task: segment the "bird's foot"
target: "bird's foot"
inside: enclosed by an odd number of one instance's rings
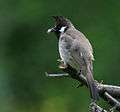
[[[60,69],[66,69],[68,67],[65,65],[63,64],[65,63],[61,63],[59,66]]]
[[[65,65],[64,62],[64,61],[60,59],[56,60],[59,62],[60,62],[59,67],[61,69],[66,69],[67,67],[66,63]]]
[[[61,59],[57,59],[57,62],[63,63],[63,60]]]

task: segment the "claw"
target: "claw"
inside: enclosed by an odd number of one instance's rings
[[[57,63],[58,62],[62,63],[63,61],[61,59],[57,59]]]
[[[68,67],[62,63],[59,65],[60,70],[61,69],[66,69]]]
[[[63,60],[59,59],[56,61],[60,62],[59,68],[62,69],[66,69],[67,67],[68,66],[64,64]]]

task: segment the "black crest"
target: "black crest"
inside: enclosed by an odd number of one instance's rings
[[[69,27],[73,26],[70,20],[62,16],[51,16],[53,17],[55,21],[55,25],[58,26],[58,25],[61,26],[65,26]]]
[[[55,23],[57,27],[58,25],[61,26],[68,26],[69,22],[65,17],[61,16],[51,16],[55,19]]]
[[[62,16],[51,16],[54,18],[55,22],[55,26],[53,31],[54,31],[58,38],[59,38],[59,37],[61,33],[61,31],[60,31],[62,27],[66,27],[64,33],[70,26],[71,28],[72,23],[70,22],[71,21]]]

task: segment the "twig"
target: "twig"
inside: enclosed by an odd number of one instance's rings
[[[99,106],[95,103],[91,103],[90,106],[91,110],[89,111],[96,112],[108,112],[106,110]]]
[[[64,73],[63,75],[63,73],[59,74],[52,74],[45,72],[45,75],[51,77],[68,77],[70,75],[68,73]]]
[[[115,109],[116,111],[116,109],[120,111],[120,102],[109,94],[110,93],[105,92],[104,94],[106,97],[108,101],[112,106],[113,104],[113,108],[111,109]]]
[[[114,98],[120,98],[120,88],[119,86],[115,86],[111,85],[102,84],[96,81],[96,83],[100,97],[107,101],[108,101],[108,103],[112,106],[116,106],[116,107],[115,109],[119,111],[120,111],[120,102]],[[87,85],[87,81],[85,76],[81,75],[78,74],[77,71],[70,66],[69,65],[66,69],[62,69],[63,71],[67,73],[67,74],[50,74],[48,75],[47,73],[47,76],[56,77],[60,77],[58,76],[62,77],[66,77],[66,76],[68,77],[68,73],[70,77],[77,80],[81,83],[87,87],[88,87]],[[97,107],[100,109],[98,110],[103,109],[97,105]],[[100,112],[107,112],[106,110],[104,111],[97,111]]]
[[[98,83],[98,87],[100,92],[102,93],[103,91],[107,91],[108,93],[116,98],[120,98],[120,87],[118,86],[111,85],[103,84]]]

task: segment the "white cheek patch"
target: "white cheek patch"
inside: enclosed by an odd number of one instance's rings
[[[64,33],[64,32],[66,28],[66,26],[62,27],[61,28],[59,31],[62,33]]]

